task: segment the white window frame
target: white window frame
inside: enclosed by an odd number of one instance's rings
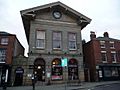
[[[6,61],[6,49],[2,49],[4,48],[0,49],[0,63],[5,63]]]
[[[7,37],[3,37],[2,39],[1,37],[1,45],[8,45],[8,43],[9,39]]]
[[[105,41],[100,41],[100,46],[101,48],[105,48]]]
[[[110,44],[110,47],[112,49],[116,48],[114,46],[114,41],[111,41],[108,43],[112,44],[112,48]]]
[[[45,47],[45,37],[46,39],[45,35],[45,31],[43,30],[37,30],[36,33],[36,48],[40,49],[44,49]],[[40,40],[43,40],[43,43],[42,44],[44,45],[40,46]],[[42,35],[41,36],[39,36],[40,34],[40,31]],[[42,34],[42,33],[43,33],[44,34]],[[38,33],[39,33],[39,34],[38,34]]]
[[[52,36],[53,34],[52,38],[53,36],[52,41],[53,45],[52,43],[53,46],[53,49],[61,50],[62,48],[62,32],[58,31],[53,31]],[[60,38],[56,39],[58,38],[54,38],[54,33],[59,33],[60,34]],[[58,41],[60,45],[60,47],[56,48],[58,47],[54,47],[54,42],[55,42]]]
[[[102,58],[102,54],[105,54],[105,61],[102,60],[103,63],[107,63],[107,55],[106,51],[101,51],[101,60]]]
[[[114,55],[114,60],[112,60],[112,55],[111,56],[112,63],[117,63],[116,51],[115,53],[115,51],[111,51],[111,54],[115,54]]]
[[[68,46],[69,50],[77,50],[77,43],[76,45],[77,41],[77,34],[75,33],[69,32],[71,33],[68,33]],[[75,42],[75,49],[71,48],[70,47],[70,42]],[[70,35],[69,37],[70,34],[74,34],[75,35],[74,39],[75,37],[75,40],[70,40]]]

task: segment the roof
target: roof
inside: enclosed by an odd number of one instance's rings
[[[120,41],[120,40],[108,37],[97,37],[97,40],[102,40],[107,41],[111,40],[112,41]]]
[[[67,14],[73,16],[71,17],[75,17],[78,22],[77,21],[78,25],[81,25],[81,29],[82,29],[86,26],[91,22],[91,19],[80,13],[75,10],[73,10],[73,9],[58,1],[58,2],[51,3],[44,5],[31,8],[20,11],[23,22],[24,27],[27,39],[28,42],[29,40],[29,34],[30,30],[29,32],[30,28],[30,19],[34,19],[32,18],[34,17],[36,12],[41,11],[41,10],[44,11],[47,9],[51,10],[49,9],[54,8],[58,7],[66,12]],[[29,20],[25,18],[28,17],[29,17]]]
[[[4,31],[0,31],[0,35],[3,36],[16,36],[14,34],[10,34],[10,33]]]

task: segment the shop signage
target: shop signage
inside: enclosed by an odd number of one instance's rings
[[[62,67],[66,67],[68,62],[67,58],[63,58],[61,59],[62,65]]]
[[[24,72],[23,68],[19,67],[18,67],[15,72],[18,73],[24,73]]]

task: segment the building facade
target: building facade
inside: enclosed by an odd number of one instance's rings
[[[5,77],[6,81],[8,84],[8,86],[11,82],[10,83],[11,77],[11,73],[12,67],[13,57],[22,54],[20,55],[24,55],[24,48],[20,43],[16,37],[16,35],[7,33],[8,32],[0,32],[0,84],[4,83],[3,82],[3,78]]]
[[[96,39],[96,35],[95,32],[91,32],[91,36],[90,34],[91,40],[83,45],[84,46],[83,50],[84,52],[84,56],[85,72],[85,77],[86,81],[99,81],[116,80],[120,80],[120,40],[114,39],[115,38],[110,38],[108,33],[106,31],[103,35],[103,37],[97,37]]]
[[[31,82],[31,76],[33,75],[37,78],[37,82],[43,82],[48,83],[46,82],[55,83],[63,83],[67,80],[68,81],[80,81],[78,80],[84,81],[84,77],[83,60],[82,46],[81,35],[81,30],[90,23],[91,19],[74,10],[60,2],[55,2],[49,4],[32,8],[24,10],[21,11],[21,15],[23,22],[28,43],[29,43],[29,48],[28,61],[27,66],[28,64],[27,71],[26,84],[30,84]],[[65,64],[64,63],[68,64],[64,67],[61,66]]]

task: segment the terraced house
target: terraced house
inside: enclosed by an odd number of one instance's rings
[[[91,21],[91,19],[76,11],[71,8],[60,2],[56,2],[32,8],[31,8],[24,10],[21,11],[21,15],[27,39],[29,46],[28,62],[27,64],[28,66],[26,71],[27,71],[26,79],[25,83],[30,85],[31,81],[31,76],[34,74],[37,79],[37,83],[41,82],[46,83],[49,81],[51,83],[64,83],[65,81],[72,82],[78,82],[79,80],[84,81],[84,77],[83,60],[82,45],[81,34],[81,30],[87,26]],[[66,62],[66,66],[64,67],[61,65],[65,62]]]
[[[85,77],[86,81],[105,81],[116,80],[120,80],[120,40],[113,38],[109,37],[109,36],[108,32],[104,32],[103,37],[96,37],[96,36],[95,32],[91,32],[90,36],[91,38],[91,40],[83,45],[84,47],[84,54],[85,70]]]

